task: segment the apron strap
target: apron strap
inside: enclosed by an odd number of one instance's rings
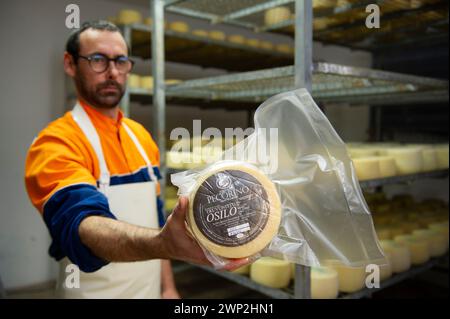
[[[154,173],[152,164],[142,146],[133,132],[126,123],[122,122],[122,124],[125,130],[128,134],[134,143],[145,162],[148,168],[148,172],[152,181],[157,181],[157,179]]]
[[[97,156],[99,162],[100,174],[100,189],[102,190],[110,184],[110,174],[106,163],[101,144],[98,134],[92,122],[87,114],[81,105],[77,103],[72,111],[72,115],[75,121],[81,129],[86,137],[89,141],[94,149]]]

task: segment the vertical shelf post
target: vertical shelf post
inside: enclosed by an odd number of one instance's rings
[[[296,0],[295,5],[296,16],[295,21],[295,88],[306,88],[311,94],[312,90],[312,72],[313,62],[312,58],[313,32],[313,11],[312,0]],[[310,282],[310,268],[302,265],[296,265],[295,273],[294,296],[298,299],[311,299]]]

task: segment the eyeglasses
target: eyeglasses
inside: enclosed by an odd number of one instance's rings
[[[87,60],[92,70],[97,73],[102,73],[106,71],[109,67],[110,63],[108,62],[113,61],[115,66],[119,73],[124,74],[130,72],[134,65],[134,61],[130,59],[126,56],[119,56],[115,58],[110,58],[102,54],[94,54],[90,56],[83,56],[79,55],[78,57]]]

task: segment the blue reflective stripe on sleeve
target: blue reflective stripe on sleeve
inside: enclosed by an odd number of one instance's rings
[[[159,226],[162,227],[165,225],[165,221],[164,206],[164,201],[158,195],[157,199],[157,203],[158,215]]]

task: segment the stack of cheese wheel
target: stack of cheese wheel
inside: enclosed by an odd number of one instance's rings
[[[440,257],[446,253],[448,247],[447,243],[447,239],[444,235],[430,229],[422,229],[413,231],[413,236],[420,238],[427,241],[428,243],[431,258],[432,257]]]
[[[129,74],[127,80],[127,86],[130,88],[139,88],[140,86],[140,76],[137,74]]]
[[[291,15],[291,11],[290,11],[289,7],[280,6],[282,7],[278,7],[270,9],[265,12],[264,20],[266,25],[274,25],[290,19]]]
[[[281,52],[279,53],[291,54],[295,51],[294,50],[292,46],[288,44],[277,44],[275,47],[276,51]]]
[[[226,40],[226,36],[224,32],[217,30],[213,30],[209,32],[209,37],[214,40],[222,41]]]
[[[378,157],[374,156],[370,157],[353,158],[353,164],[355,168],[356,174],[359,180],[367,180],[376,179],[381,177],[380,167]]]
[[[245,44],[246,38],[244,36],[237,34],[233,34],[235,35],[231,35],[227,38],[230,43],[241,44]]]
[[[399,273],[404,272],[410,269],[411,265],[411,257],[409,248],[406,245],[398,243],[392,240],[381,240],[380,243],[385,253],[389,253],[389,258],[393,274],[394,273]]]
[[[422,152],[423,156],[423,171],[427,172],[435,170],[439,169],[438,168],[437,153],[435,148],[431,147],[425,147]]]
[[[439,145],[441,146],[436,146],[436,151],[438,168],[441,169],[448,169],[449,167],[449,145]]]
[[[260,44],[260,40],[259,39],[251,38],[250,39],[246,39],[245,44],[251,47],[258,48]]]
[[[337,0],[316,0],[314,1],[313,2],[313,9],[315,9],[319,10],[332,8],[336,6],[337,4]]]
[[[418,147],[411,147],[403,146],[405,147],[388,148],[386,151],[387,155],[392,156],[395,160],[397,170],[400,175],[413,174],[417,173],[422,172],[424,167],[423,162],[422,148]]]
[[[393,273],[392,266],[392,256],[390,252],[386,251],[384,252],[386,257],[385,261],[378,264],[379,267],[380,281],[384,281],[391,277]]]
[[[254,281],[265,286],[279,289],[286,288],[289,284],[291,277],[291,264],[286,261],[277,259],[270,257],[262,257],[253,263],[250,268],[250,278]]]
[[[397,170],[395,160],[392,156],[379,156],[378,159],[379,166],[380,172],[380,177],[383,178],[391,177],[396,175],[397,174]]]
[[[394,238],[396,242],[407,245],[409,248],[411,256],[411,263],[414,265],[420,265],[425,263],[430,260],[430,255],[428,241],[420,238],[415,237],[411,235],[402,235]]]
[[[329,267],[333,268],[337,272],[338,276],[339,286],[339,291],[346,293],[352,293],[360,290],[365,287],[365,280],[367,275],[364,267],[350,267],[345,265],[340,262],[334,262],[330,263]]]
[[[135,10],[131,10],[128,9],[119,11],[119,13],[117,17],[117,23],[126,25],[128,24],[141,23],[142,21],[142,17],[141,13]]]
[[[200,29],[196,29],[192,31],[192,34],[199,37],[208,37],[208,32],[205,30]]]
[[[336,299],[338,295],[339,291],[339,282],[338,273],[334,269],[327,267],[311,267],[311,271],[310,273],[311,277],[310,281],[311,285],[311,299]]]
[[[199,173],[189,197],[189,212],[187,216],[187,222],[192,232],[199,243],[210,252],[218,256],[226,258],[242,258],[252,256],[264,249],[271,241],[278,231],[281,218],[281,203],[274,184],[264,173],[254,166],[244,162],[236,161],[218,161]]]
[[[185,33],[189,32],[189,25],[186,23],[182,21],[176,21],[169,24],[169,29],[173,31],[181,33]]]

